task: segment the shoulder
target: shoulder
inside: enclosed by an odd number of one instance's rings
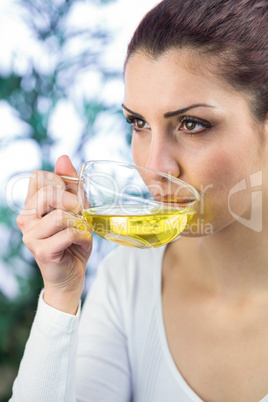
[[[104,263],[108,263],[117,261],[118,262],[122,261],[126,262],[127,261],[135,263],[141,263],[149,261],[158,260],[159,256],[163,254],[164,247],[153,249],[143,249],[118,246],[106,256],[103,260]]]
[[[162,264],[162,260],[164,252],[164,247],[156,249],[139,249],[123,247],[119,246],[105,257],[101,263],[99,269],[105,271],[106,274],[110,276],[117,277],[119,276],[126,279],[135,277],[147,277],[148,275],[152,277],[156,271],[160,268]]]
[[[116,329],[122,336],[127,338],[130,343],[138,339],[141,343],[143,338],[144,332],[149,324],[149,317],[152,317],[152,313],[159,302],[159,298],[161,294],[161,274],[162,260],[165,248],[147,250],[135,249],[119,246],[105,257],[101,263],[97,271],[97,275],[90,289],[84,304],[82,314],[80,325],[80,332],[88,331],[88,323],[91,323],[90,328],[96,327],[94,322],[102,322],[105,328]]]
[[[144,300],[144,297],[148,297],[148,291],[152,297],[152,292],[158,292],[160,278],[161,274],[162,260],[165,248],[165,247],[154,249],[138,249],[123,247],[119,246],[104,258],[99,267],[97,276],[106,283],[106,291],[110,290],[115,292],[121,300],[121,301],[131,305],[136,304],[138,300]]]

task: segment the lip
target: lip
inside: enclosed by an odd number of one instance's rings
[[[173,194],[165,194],[163,195],[158,193],[153,196],[154,200],[158,202],[162,202],[166,204],[179,205],[188,205],[188,206],[196,202],[197,201],[195,197],[193,196],[177,196]]]

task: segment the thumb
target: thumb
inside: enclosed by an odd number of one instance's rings
[[[55,167],[55,173],[58,175],[62,175],[74,177],[77,177],[77,173],[70,159],[67,155],[61,155],[57,160]]]

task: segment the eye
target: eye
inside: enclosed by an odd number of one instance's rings
[[[186,133],[195,134],[203,132],[212,127],[212,125],[207,121],[202,119],[198,119],[190,116],[185,116],[181,118],[181,119],[180,131],[182,131]]]
[[[143,120],[134,116],[130,116],[126,118],[126,121],[134,127],[132,128],[136,131],[139,131],[150,128],[150,126]]]

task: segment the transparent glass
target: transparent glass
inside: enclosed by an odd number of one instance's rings
[[[78,182],[78,196],[81,208],[81,215],[93,231],[105,239],[125,246],[143,248],[155,248],[166,244],[177,238],[191,220],[195,212],[196,205],[199,200],[199,194],[193,187],[170,175],[151,169],[121,162],[99,160],[86,162],[81,165],[78,179],[62,176],[65,181],[71,180]]]

